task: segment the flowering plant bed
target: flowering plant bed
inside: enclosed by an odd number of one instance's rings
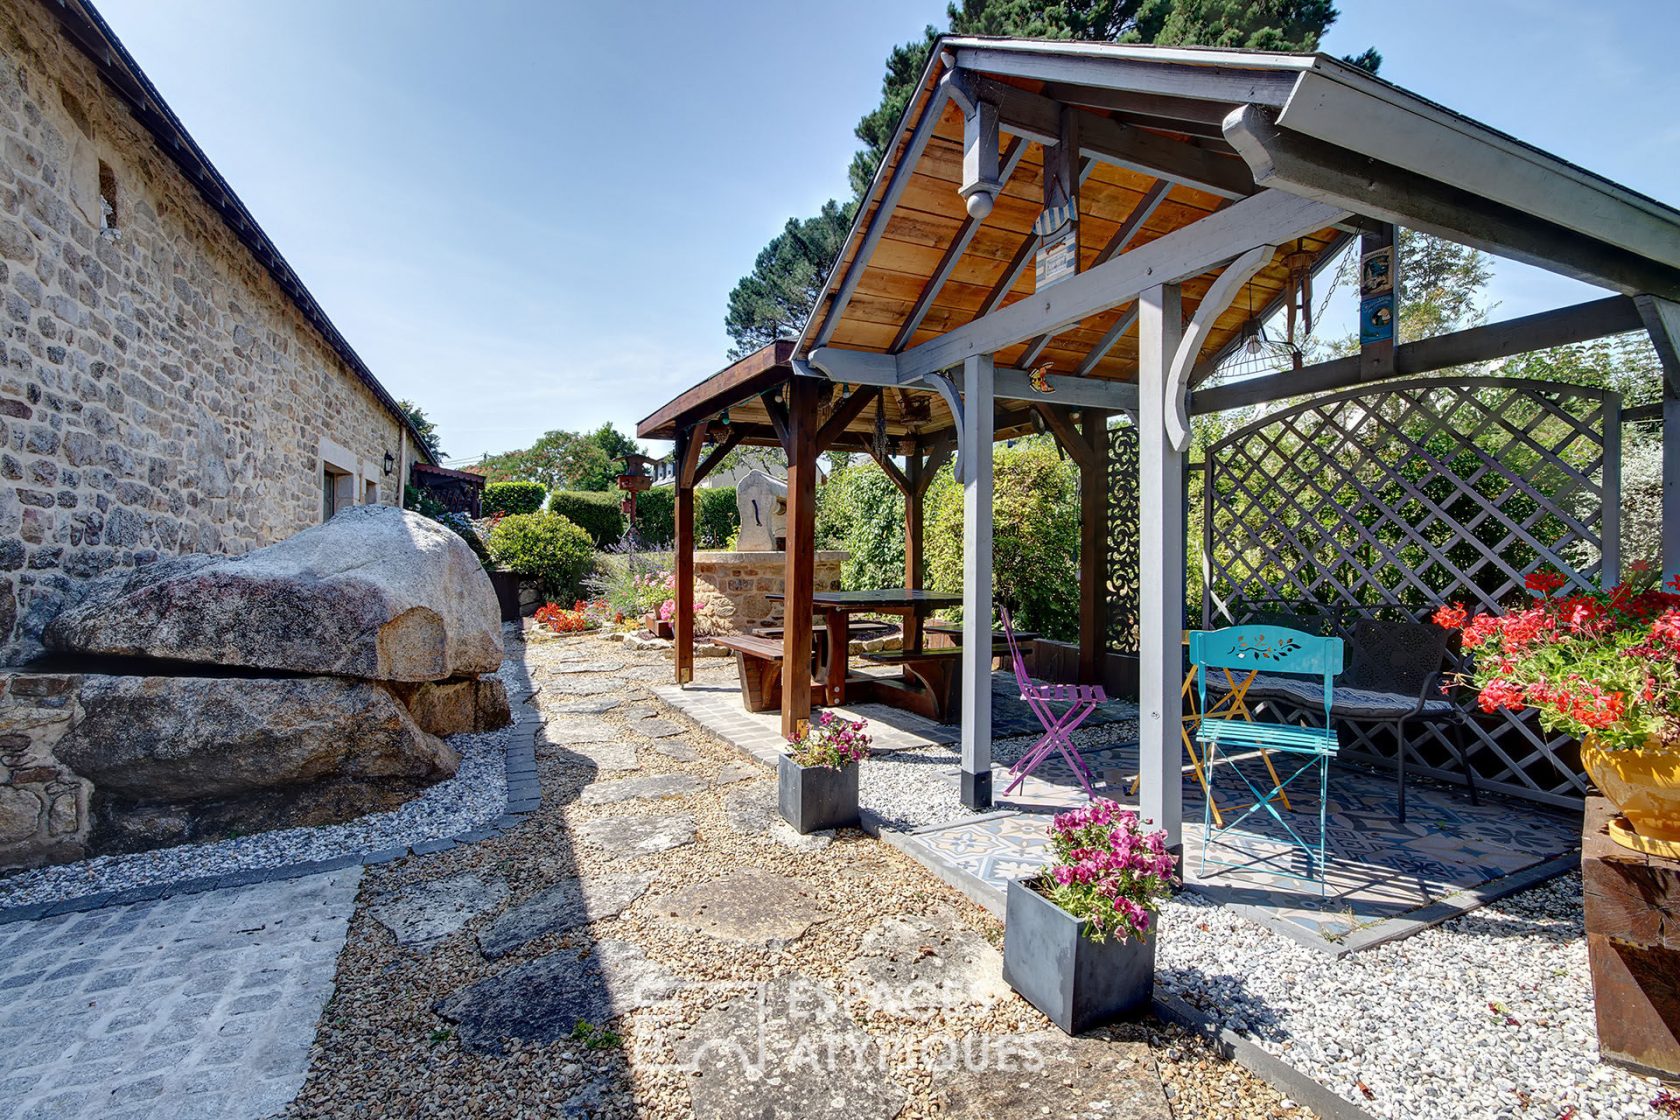
[[[1645,565],[1635,565],[1634,583],[1622,583],[1605,591],[1565,593],[1566,577],[1548,570],[1531,573],[1525,581],[1532,600],[1502,614],[1471,615],[1461,603],[1437,609],[1433,620],[1444,627],[1462,630],[1464,652],[1474,655],[1474,666],[1464,681],[1479,690],[1479,705],[1485,712],[1536,710],[1543,728],[1591,738],[1598,748],[1611,751],[1654,747],[1680,751],[1680,576],[1661,589]]]
[[[593,601],[577,600],[571,609],[566,609],[553,602],[547,603],[534,613],[533,618],[537,624],[557,634],[576,634],[590,632],[600,628],[605,622],[609,608],[604,600]]]
[[[1050,832],[1054,861],[1045,875],[1011,881],[1007,890],[1003,971],[1005,980],[1061,1029],[1073,1035],[1150,1005],[1153,989],[1157,937],[1144,935],[1153,927],[1160,900],[1171,889],[1175,858],[1166,850],[1164,831],[1144,832],[1136,813],[1099,798],[1083,808],[1056,816]]]
[[[778,808],[784,819],[799,833],[856,825],[859,821],[858,763],[868,757],[870,737],[866,732],[867,721],[847,721],[825,710],[814,724],[807,725],[802,735],[789,737],[790,750],[778,758]]]
[[[838,769],[845,765],[860,762],[869,757],[870,736],[866,732],[867,720],[849,721],[824,710],[815,723],[808,725],[803,735],[789,737],[790,749],[788,753],[796,765],[804,767],[825,767]]]
[[[1162,899],[1171,891],[1175,859],[1166,849],[1164,830],[1143,831],[1138,814],[1100,797],[1082,808],[1056,815],[1051,825],[1051,843],[1054,859],[1045,879],[1039,881],[1041,891],[1061,909],[1086,923],[1085,936],[1100,943],[1113,935],[1122,941],[1134,936],[1141,938],[1149,931]]]

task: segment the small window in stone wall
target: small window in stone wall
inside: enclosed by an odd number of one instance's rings
[[[364,504],[377,504],[379,500],[378,487],[377,482],[369,480],[364,482]]]
[[[99,198],[101,210],[101,235],[113,237],[118,236],[119,218],[117,182],[113,171],[106,162],[100,161],[98,165],[99,181]]]

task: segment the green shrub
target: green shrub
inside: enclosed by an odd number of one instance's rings
[[[644,547],[669,547],[675,539],[675,486],[662,486],[637,494],[637,512],[639,539]]]
[[[585,530],[596,546],[604,548],[615,544],[624,536],[625,520],[619,506],[622,495],[617,491],[583,491],[555,490],[550,495],[547,508],[550,512],[564,516]]]
[[[487,545],[490,555],[500,565],[516,572],[537,577],[541,580],[544,594],[555,601],[569,604],[579,596],[583,581],[592,571],[595,557],[594,545],[588,533],[566,517],[552,513],[512,514],[501,519],[491,531]]]
[[[994,464],[993,589],[997,599],[1009,607],[1022,628],[1035,630],[1052,639],[1071,640],[1077,638],[1079,523],[1077,467],[1059,458],[1047,437],[1033,437],[996,450]],[[929,586],[937,590],[959,592],[962,586],[962,491],[946,468],[936,477],[928,493],[925,529]]]
[[[547,488],[542,483],[531,481],[492,482],[485,486],[481,501],[481,512],[485,517],[498,513],[509,514],[527,514],[541,511]]]
[[[904,501],[896,486],[872,460],[864,459],[834,470],[818,491],[815,538],[819,548],[845,549],[849,555],[842,567],[842,584],[847,590],[901,586],[905,580]]]
[[[448,510],[444,503],[425,490],[410,484],[405,484],[403,492],[403,508],[436,519],[447,513]]]
[[[727,549],[740,528],[736,491],[732,486],[696,489],[696,518],[695,535],[697,549]]]

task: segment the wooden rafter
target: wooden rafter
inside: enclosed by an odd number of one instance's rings
[[[817,450],[819,454],[829,449],[846,430],[848,426],[860,416],[865,409],[880,396],[880,388],[872,386],[860,386],[846,399],[837,404],[829,416],[821,425],[816,436]]]
[[[967,215],[946,248],[889,349],[895,352],[904,348],[919,327],[984,221]],[[1000,179],[999,194],[1005,188],[1025,153],[1028,141],[1016,136],[1009,143],[1003,154],[999,173]]]
[[[1156,180],[1094,259],[1090,267],[1098,267],[1122,252],[1167,197],[1172,184],[1164,180]],[[1079,374],[1086,377],[1124,332],[1123,328],[1117,333],[1112,333],[1094,348],[1079,368]],[[1032,367],[1054,336],[1047,333],[1036,337],[1029,345],[1020,362],[1021,366]]]

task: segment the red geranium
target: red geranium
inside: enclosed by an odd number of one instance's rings
[[[1680,747],[1680,592],[1680,576],[1660,590],[1647,568],[1632,568],[1640,585],[1620,584],[1606,591],[1562,591],[1570,582],[1560,573],[1541,570],[1528,574],[1524,585],[1534,595],[1521,606],[1502,614],[1471,615],[1460,603],[1441,607],[1433,617],[1439,625],[1462,630],[1462,646],[1476,660],[1467,680],[1479,690],[1479,705],[1485,712],[1537,710],[1542,726],[1582,736],[1592,732],[1608,748],[1640,746],[1653,739]]]

